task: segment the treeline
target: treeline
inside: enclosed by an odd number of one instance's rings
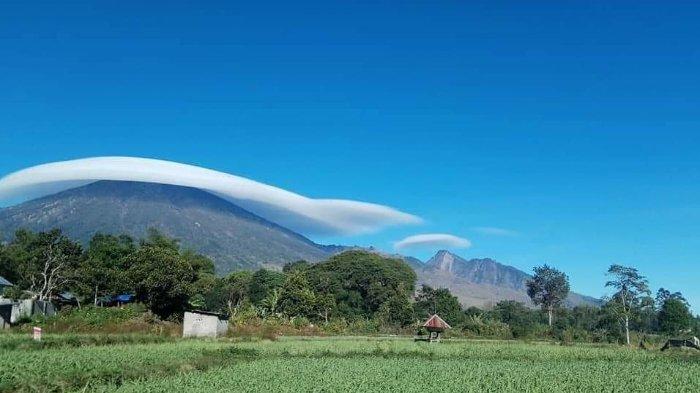
[[[38,233],[20,230],[9,243],[0,245],[0,274],[16,285],[5,290],[8,297],[34,297],[41,300],[54,298],[58,294],[69,290],[82,304],[100,304],[102,299],[121,294],[133,294],[137,300],[162,319],[178,320],[186,309],[201,309],[229,314],[238,323],[249,321],[293,321],[298,325],[313,324],[335,332],[345,332],[353,326],[365,333],[375,331],[414,331],[430,314],[437,313],[453,326],[452,334],[500,338],[534,338],[553,337],[565,340],[631,343],[630,335],[659,334],[670,335],[699,334],[700,321],[691,315],[688,304],[681,294],[662,289],[652,298],[645,278],[632,268],[613,265],[610,269],[608,286],[616,292],[599,307],[581,306],[569,310],[561,305],[569,290],[568,276],[546,265],[535,268],[534,277],[528,284],[528,293],[540,311],[514,301],[501,301],[488,310],[472,307],[464,309],[447,288],[416,287],[417,278],[414,270],[402,261],[363,251],[348,251],[316,264],[300,261],[286,265],[282,271],[266,270],[234,272],[224,277],[217,276],[212,262],[207,257],[181,248],[178,242],[152,229],[144,239],[137,240],[127,236],[96,234],[85,248],[56,230]]]

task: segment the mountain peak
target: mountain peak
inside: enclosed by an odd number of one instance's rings
[[[448,273],[457,277],[463,278],[475,283],[502,286],[520,290],[525,288],[525,282],[529,276],[525,273],[513,267],[501,264],[489,258],[467,260],[447,250],[439,250],[431,259],[426,262],[426,268],[435,271]]]
[[[426,267],[432,269],[449,272],[453,272],[455,260],[463,259],[458,256],[446,250],[439,250],[435,255],[426,262]]]
[[[202,253],[212,258],[220,274],[241,268],[255,268],[263,266],[278,266],[297,260],[319,261],[330,255],[334,248],[321,246],[301,235],[269,221],[211,193],[195,188],[151,183],[120,181],[99,181],[0,210],[0,234],[7,236],[20,228],[42,231],[58,228],[85,245],[96,232],[116,234],[128,234],[136,238],[144,236],[149,228],[156,228],[168,235],[180,239],[183,246]]]
[[[422,269],[417,269],[421,282],[435,287],[447,287],[458,296],[463,305],[474,305],[483,306],[504,299],[517,300],[527,304],[531,304],[526,291],[526,282],[532,276],[514,267],[502,264],[491,258],[475,258],[467,260],[447,250],[440,250],[427,262]],[[597,304],[598,300],[571,292],[567,301],[568,305],[583,304]]]

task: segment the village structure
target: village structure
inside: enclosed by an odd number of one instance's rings
[[[446,322],[437,314],[433,314],[422,326],[424,328],[428,331],[429,334],[427,338],[425,337],[420,337],[416,338],[416,341],[420,341],[439,342],[441,337],[440,336],[444,331],[452,327]]]
[[[183,328],[183,337],[206,337],[215,338],[225,335],[228,329],[228,317],[222,314],[204,311],[189,311],[184,313]]]

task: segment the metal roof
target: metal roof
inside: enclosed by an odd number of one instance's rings
[[[436,314],[433,314],[423,325],[423,327],[437,329],[451,329],[451,326],[448,324],[440,317]]]
[[[13,286],[13,284],[4,278],[5,277],[0,276],[0,286]]]

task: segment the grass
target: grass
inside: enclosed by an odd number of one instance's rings
[[[487,392],[521,391],[614,392],[656,391],[691,392],[700,391],[700,356],[688,351],[665,353],[635,350],[612,346],[563,346],[545,343],[455,340],[438,344],[418,343],[402,338],[282,338],[277,341],[219,340],[215,341],[179,340],[148,342],[132,338],[108,343],[83,339],[80,346],[69,344],[24,351],[21,345],[6,343],[28,338],[14,335],[0,336],[0,391],[66,391],[77,390],[111,392],[270,391],[309,391],[326,392],[359,391],[412,392],[432,390]]]
[[[0,337],[0,351],[13,350],[37,350],[53,348],[76,347],[96,346],[126,344],[141,344],[156,343],[173,342],[177,339],[169,336],[159,335],[131,334],[45,334],[41,341],[27,340],[28,334],[2,334]]]

